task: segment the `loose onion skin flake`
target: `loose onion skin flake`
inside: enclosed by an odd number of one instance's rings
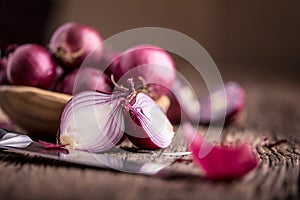
[[[101,60],[103,51],[102,44],[101,46],[102,41],[101,37],[97,31],[92,27],[79,23],[73,22],[69,22],[62,25],[55,30],[51,37],[49,46],[54,55],[59,63],[61,65],[67,69],[73,69],[79,67],[87,56],[91,53],[88,60],[92,63],[97,63]]]
[[[231,81],[224,84],[225,94],[222,90],[222,88],[216,90],[210,95],[208,95],[201,100],[200,101],[201,108],[200,111],[200,124],[207,124],[217,122],[224,119],[226,123],[230,122],[243,108],[245,104],[245,91],[238,83]],[[225,99],[225,104],[223,104],[223,99]],[[224,117],[224,110],[226,114]]]
[[[128,114],[124,116],[126,116],[126,124],[125,122],[126,129],[126,133],[129,140],[136,146],[143,149],[148,149],[153,150],[158,149],[165,148],[170,145],[174,136],[173,126],[171,124],[160,107],[147,95],[142,93],[138,93],[136,97],[132,100],[128,106]]]
[[[70,73],[66,75],[63,79],[57,86],[56,90],[63,93],[70,94],[76,94],[83,91],[89,90],[106,92],[107,93],[112,91],[111,82],[108,76],[101,71],[101,70],[89,67],[82,67],[84,68],[74,70]]]
[[[39,140],[39,144],[41,145],[46,149],[62,149],[67,145],[55,144],[49,143],[44,141]]]
[[[243,143],[232,146],[219,146],[211,144],[205,143],[203,138],[197,133],[191,125],[186,123],[183,126],[184,133],[190,145],[189,148],[191,152],[196,165],[202,168],[205,172],[208,179],[219,180],[230,180],[240,178],[256,167],[258,164],[258,157],[256,151],[247,143]],[[210,151],[202,156],[201,151],[205,151],[205,146],[206,147],[209,147]],[[200,149],[203,147],[204,149]]]
[[[47,50],[43,47],[39,45],[35,44],[26,44],[24,45],[18,46],[14,52],[10,54],[8,61],[7,72],[7,78],[11,84],[20,85],[24,85],[38,87],[44,89],[50,89],[54,85],[56,74],[56,65],[53,59]]]

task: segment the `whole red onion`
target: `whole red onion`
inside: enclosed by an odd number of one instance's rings
[[[200,113],[200,123],[203,124],[215,123],[225,119],[225,123],[228,123],[232,121],[243,108],[245,105],[245,91],[240,84],[236,82],[230,81],[224,84],[224,92],[221,87],[217,89],[212,93],[202,98],[200,102],[201,106]]]
[[[120,83],[125,84],[129,78],[133,78],[136,86],[137,84],[142,82],[139,79],[140,76],[144,80],[153,97],[158,97],[163,94],[167,94],[172,85],[175,80],[176,76],[176,71],[174,62],[171,56],[164,50],[158,47],[149,45],[138,45],[140,46],[135,46],[129,49],[125,52],[116,60],[115,65],[112,69],[115,77]]]
[[[109,77],[101,71],[101,70],[90,67],[85,67],[81,69],[76,69],[74,70],[69,74],[65,76],[63,80],[59,83],[56,89],[59,93],[60,92],[68,94],[76,94],[83,91],[90,90],[94,90],[105,92],[111,92],[112,88],[111,87],[111,83]]]
[[[57,85],[61,83],[63,78],[64,78],[65,74],[65,72],[63,68],[59,65],[57,65],[56,68],[56,73],[55,80],[52,87],[50,88],[53,90],[57,90],[55,89],[59,86]]]
[[[20,85],[25,85],[39,87],[45,89],[50,89],[53,85],[54,80],[55,82],[56,70],[56,65],[53,59],[47,50],[43,47],[39,45],[35,44],[26,44],[20,46],[9,56],[7,70],[7,75],[8,79],[11,84]]]
[[[118,73],[118,66],[120,58],[120,54],[115,52],[112,53],[104,54],[101,61],[97,66],[97,68],[101,70],[110,77],[112,76],[110,75],[114,75],[114,78],[116,78],[114,74],[115,73],[119,74]]]
[[[172,92],[169,93],[168,96],[171,102],[170,106],[167,112],[167,115],[172,124],[180,124],[181,120],[183,119],[187,120],[191,122],[198,123],[199,121],[200,109],[200,105],[197,97],[194,93],[191,87],[186,84],[178,79],[176,79],[172,87]]]
[[[57,59],[59,63],[66,68],[74,68],[79,67],[87,56],[89,55],[89,63],[96,63],[101,60],[103,48],[101,47],[102,40],[98,32],[93,28],[89,26],[82,24],[73,22],[69,22],[64,24],[57,28],[51,37],[49,46],[54,55]]]

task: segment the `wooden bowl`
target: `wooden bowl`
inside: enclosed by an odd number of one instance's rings
[[[65,105],[69,101],[71,97],[70,95],[63,94],[32,87],[24,86],[0,86],[0,104],[1,108],[10,118],[13,121],[22,128],[28,132],[28,134],[33,135],[37,137],[41,136],[41,138],[46,137],[52,137],[56,135],[59,126],[60,116]]]

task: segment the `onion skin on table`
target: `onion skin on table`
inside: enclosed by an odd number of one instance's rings
[[[249,143],[245,142],[229,146],[221,145],[216,145],[211,143],[205,142],[203,137],[197,133],[193,127],[190,124],[186,123],[183,126],[184,135],[189,143],[189,148],[192,153],[193,161],[194,159],[195,164],[205,171],[205,175],[208,179],[217,180],[230,180],[237,179],[242,177],[255,168],[258,164],[258,156],[256,151]],[[201,151],[207,151],[208,151],[203,154],[202,155]]]

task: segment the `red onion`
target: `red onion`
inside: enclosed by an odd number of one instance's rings
[[[125,52],[115,61],[113,69],[113,74],[120,83],[125,84],[128,78],[134,78],[135,83],[142,82],[137,78],[142,77],[146,83],[153,97],[158,97],[163,94],[167,94],[172,85],[175,80],[176,76],[176,71],[174,62],[170,55],[165,51],[161,48],[149,45],[141,45],[139,46],[135,46],[129,49]]]
[[[225,119],[225,122],[229,122],[241,111],[244,106],[245,102],[245,92],[244,90],[238,83],[234,82],[228,82],[224,85],[225,87],[225,94],[221,88],[214,91],[210,96],[208,95],[201,100],[200,102],[201,106],[200,113],[200,123],[206,124],[220,121],[221,119]],[[226,103],[224,106],[222,99],[226,98]],[[226,116],[223,115],[224,111],[225,109]]]
[[[70,148],[93,152],[102,152],[108,150],[117,145],[122,138],[125,130],[124,119],[124,115],[129,112],[132,118],[127,119],[127,127],[126,132],[131,138],[135,145],[149,149],[154,149],[167,147],[171,143],[174,133],[171,125],[167,118],[151,98],[145,94],[141,93],[136,94],[136,92],[133,87],[127,91],[121,91],[108,94],[92,91],[87,91],[79,93],[72,98],[67,104],[64,109],[61,118],[59,139],[61,144],[66,144]],[[136,132],[132,133],[130,129],[135,122],[140,128],[133,126]],[[139,146],[139,139],[141,139],[141,143]]]
[[[59,83],[61,82],[64,77],[65,73],[64,69],[59,65],[57,65],[56,68],[56,74],[54,82],[54,84],[51,88],[54,90],[56,90],[56,87],[57,89]]]
[[[76,94],[83,91],[90,90],[106,92],[111,92],[112,88],[111,87],[111,83],[109,77],[100,70],[93,68],[89,67],[85,67],[80,69],[76,69],[69,74],[65,76],[63,80],[59,83],[57,87],[57,91],[60,92],[68,94]]]
[[[100,61],[102,56],[102,45],[101,47],[102,40],[98,32],[93,28],[89,26],[82,24],[73,22],[69,22],[62,25],[56,29],[51,38],[49,47],[54,54],[58,61],[61,65],[67,68],[75,68],[80,66],[86,57],[90,54],[89,58],[89,62],[96,63]]]
[[[43,47],[39,45],[33,44],[26,44],[18,47],[9,57],[7,69],[7,75],[8,79],[11,84],[20,85],[25,85],[39,87],[45,89],[50,89],[53,85],[54,80],[55,82],[56,70],[56,66],[51,56],[47,50]]]
[[[129,114],[126,115],[126,122],[125,124],[127,136],[128,138],[134,145],[143,149],[157,149],[164,148],[170,145],[174,136],[173,126],[171,124],[161,109],[150,97],[143,93],[139,93],[130,103],[128,107]]]
[[[118,74],[119,63],[120,59],[120,54],[118,53],[111,53],[104,55],[99,67],[98,68],[102,70],[110,77],[112,76],[110,75],[114,75],[114,78],[116,78],[116,75],[114,73]]]
[[[180,105],[177,99],[174,94],[170,92],[168,95],[168,96],[170,100],[170,106],[166,113],[168,118],[171,122],[173,124],[180,124],[181,120],[181,114],[182,114]]]
[[[243,143],[232,146],[213,146],[208,154],[202,157],[200,151],[204,143],[204,139],[198,134],[196,132],[190,124],[184,124],[183,128],[185,136],[190,144],[190,150],[192,153],[193,158],[197,165],[202,168],[205,172],[207,178],[217,180],[229,180],[239,178],[241,177],[253,169],[258,165],[258,158],[257,154],[253,148],[247,143]],[[210,147],[214,144],[206,143],[205,144],[210,146]]]
[[[0,84],[8,84],[7,74],[6,70],[7,72],[7,64],[8,62],[6,58],[4,57],[5,58],[0,58]]]
[[[185,85],[180,81],[176,80],[173,85],[172,88],[172,92],[169,93],[168,96],[171,101],[170,107],[169,108],[167,112],[168,117],[172,123],[173,124],[179,124],[181,121],[181,119],[186,119],[192,122],[197,122],[198,124],[200,112],[200,105],[198,101],[197,97],[189,86]]]
[[[60,134],[59,139],[62,144],[67,144],[67,147],[79,150],[94,152],[100,152],[108,150],[115,146],[122,139],[124,128],[123,108],[122,103],[123,99],[118,96],[110,95],[93,91],[85,91],[76,95],[68,102],[63,111],[60,124]]]

